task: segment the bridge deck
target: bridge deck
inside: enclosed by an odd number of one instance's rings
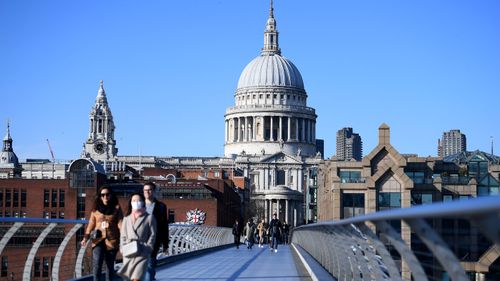
[[[251,250],[247,249],[245,245],[241,245],[238,250],[234,247],[206,254],[202,256],[178,262],[158,268],[156,279],[159,280],[244,280],[266,280],[307,281],[311,280],[308,274],[298,262],[297,263],[290,247],[286,245],[280,245],[277,253],[271,252],[268,247],[260,248],[256,244]]]

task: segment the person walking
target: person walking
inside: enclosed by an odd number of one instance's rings
[[[163,248],[163,252],[168,255],[169,236],[168,221],[167,210],[167,206],[162,202],[157,199],[157,190],[156,185],[152,182],[146,182],[143,187],[143,192],[145,199],[146,206],[146,210],[148,214],[153,215],[156,221],[157,229],[156,238],[153,250],[151,254],[151,258],[148,263],[148,269],[144,281],[148,281],[155,280],[156,273],[157,257],[161,245]]]
[[[289,244],[289,238],[290,226],[285,220],[285,223],[283,225],[283,243],[285,244]]]
[[[235,244],[237,249],[239,249],[241,233],[238,219],[236,219],[234,224],[233,225],[232,229],[232,233],[234,237],[234,244]]]
[[[247,243],[247,249],[252,249],[253,245],[255,242],[255,235],[256,227],[253,221],[253,218],[250,218],[247,223],[244,230],[245,239]]]
[[[123,255],[123,266],[118,270],[117,274],[127,281],[135,281],[144,280],[148,267],[148,263],[151,258],[151,253],[153,252],[157,230],[155,217],[147,213],[145,207],[145,198],[142,193],[134,193],[129,200],[127,213],[123,221],[120,239],[120,249]],[[127,251],[129,244],[135,244],[135,251],[129,252]]]
[[[258,233],[259,239],[259,246],[260,248],[264,247],[263,242],[264,244],[265,227],[265,221],[266,220],[262,219],[257,226]]]
[[[282,225],[278,218],[276,213],[273,214],[273,219],[270,221],[269,226],[270,235],[271,243],[271,251],[274,250],[274,252],[277,252],[278,245],[278,241],[282,232]]]
[[[118,202],[117,198],[109,187],[103,186],[98,190],[85,232],[84,236],[81,242],[81,247],[86,247],[88,242],[91,241],[92,249],[92,266],[93,280],[98,281],[102,280],[102,267],[104,261],[106,263],[105,280],[110,281],[114,278],[114,265],[120,241],[120,230],[123,218],[123,214]]]

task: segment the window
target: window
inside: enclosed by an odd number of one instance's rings
[[[175,210],[173,209],[169,209],[168,212],[168,222],[170,223],[174,223],[175,221]]]
[[[10,208],[11,206],[11,191],[10,189],[6,189],[5,192],[5,206],[6,208]]]
[[[65,214],[64,211],[60,211],[59,213],[59,217],[60,219],[64,219],[65,218]]]
[[[3,189],[0,189],[0,208],[4,207],[3,206]]]
[[[51,194],[52,194],[51,199],[51,204],[52,208],[58,207],[57,206],[57,189],[52,189]]]
[[[59,192],[59,206],[60,208],[64,208],[65,206],[65,202],[64,204],[65,198],[65,191],[62,189],[60,189]]]
[[[397,192],[379,192],[378,197],[378,207],[379,211],[387,209],[400,208],[401,206],[401,193]]]
[[[453,201],[453,195],[444,195],[442,196],[443,202],[448,202]]]
[[[25,190],[21,190],[21,207],[23,208],[27,206],[27,191]]]
[[[43,200],[44,206],[45,208],[49,207],[49,190],[45,189],[44,192],[44,202]]]
[[[19,206],[19,190],[15,189],[13,191],[13,206],[14,208],[18,208]]]
[[[49,219],[49,212],[45,211],[43,213],[43,218],[48,219]]]
[[[412,193],[412,200],[411,204],[413,205],[417,205],[432,204],[433,200],[433,196],[432,194],[428,194]]]
[[[49,258],[47,257],[43,257],[43,266],[42,277],[48,277],[49,275]]]
[[[34,265],[34,277],[39,277],[41,276],[40,265],[40,259],[39,257],[35,257],[33,267]]]
[[[348,193],[344,193],[342,196],[343,216],[343,218],[347,218],[352,217],[363,214],[365,213],[364,206],[364,195],[363,193],[355,194]]]
[[[424,184],[425,182],[424,172],[406,172],[406,175],[411,178],[414,183],[417,184]]]
[[[344,183],[359,183],[363,182],[362,178],[361,177],[361,171],[340,171],[339,176],[341,178],[341,182]]]
[[[8,273],[8,257],[4,256],[2,256],[1,263],[1,269],[0,274],[2,277],[6,277]]]
[[[77,217],[81,219],[84,219],[85,217],[85,197],[83,197],[79,196],[77,199]]]
[[[214,171],[214,177],[218,178],[219,176],[219,171]]]
[[[283,170],[277,170],[276,180],[276,184],[279,185],[285,185],[285,171]]]

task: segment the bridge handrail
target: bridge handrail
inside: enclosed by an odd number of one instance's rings
[[[32,271],[35,259],[46,238],[59,226],[69,226],[58,230],[58,239],[62,239],[57,245],[51,244],[51,246],[58,249],[51,250],[51,254],[54,258],[52,266],[52,280],[59,280],[60,266],[63,261],[68,266],[68,262],[73,265],[70,271],[64,267],[65,272],[74,272],[72,278],[80,278],[84,273],[83,267],[85,254],[91,244],[90,240],[85,247],[79,247],[80,241],[74,240],[78,231],[85,228],[88,220],[49,219],[43,218],[30,218],[0,217],[0,222],[4,227],[5,231],[4,234],[0,239],[0,256],[4,252],[5,248],[9,246],[9,241],[21,228],[35,226],[39,228],[35,234],[37,240],[31,245],[22,244],[30,248],[21,271],[21,265],[17,265],[16,277],[22,275],[22,280],[31,280],[33,276]],[[169,256],[230,244],[233,242],[232,229],[223,227],[182,224],[169,224],[169,231],[170,240],[168,249],[165,249]],[[68,252],[63,259],[63,255],[68,245],[72,245],[72,250],[69,256],[72,261],[68,261]],[[12,277],[15,273],[11,271]]]
[[[465,271],[458,260],[440,236],[426,223],[425,219],[444,218],[457,218],[467,220],[473,225],[497,247],[500,246],[500,196],[491,196],[472,199],[425,205],[382,211],[354,217],[337,221],[330,221],[300,226],[293,229],[291,241],[305,250],[319,262],[333,276],[340,280],[359,280],[358,276],[369,276],[373,279],[409,280],[411,274],[414,280],[428,280],[424,270],[412,251],[404,237],[390,225],[389,221],[400,221],[409,227],[411,232],[415,233],[439,262],[444,270],[448,273],[452,280],[468,280]],[[399,254],[408,268],[398,268],[387,247],[388,241]]]

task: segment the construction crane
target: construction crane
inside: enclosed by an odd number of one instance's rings
[[[46,139],[50,153],[52,158],[52,162],[55,163],[55,159],[54,154],[49,141],[50,140]]]

